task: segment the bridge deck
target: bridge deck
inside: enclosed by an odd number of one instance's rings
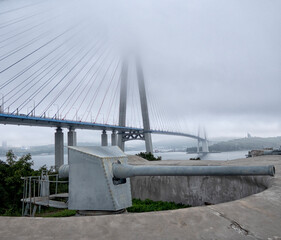
[[[117,130],[121,131],[140,130],[144,130],[140,128],[124,127],[123,127],[116,125],[103,124],[97,123],[85,122],[68,120],[38,117],[35,116],[17,115],[2,113],[0,113],[0,122],[1,124],[20,125],[32,126],[47,127],[53,127],[70,128],[79,129],[100,130]]]
[[[82,129],[97,130],[124,131],[122,132],[131,131],[139,131],[144,132],[144,128],[124,127],[116,125],[102,124],[98,123],[84,122],[68,120],[60,119],[46,118],[33,116],[21,115],[17,115],[4,113],[0,113],[0,124],[15,125],[35,126],[42,127],[58,127],[65,128]],[[200,140],[201,141],[205,141],[205,139],[191,134],[185,133],[166,131],[154,130],[150,130],[151,133],[158,134],[178,136],[186,137]]]

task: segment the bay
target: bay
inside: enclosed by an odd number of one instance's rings
[[[191,158],[195,158],[199,157],[202,160],[216,160],[220,161],[231,160],[242,158],[244,158],[248,151],[235,151],[231,152],[209,153],[205,154],[189,153],[188,154],[184,152],[168,152],[154,153],[155,156],[161,156],[163,161],[164,160],[188,160]],[[34,155],[33,154],[32,159],[34,163],[33,169],[38,169],[45,164],[48,168],[54,165],[55,162],[54,158],[55,159],[54,155]],[[125,153],[127,154],[132,155],[139,153],[139,151],[129,151]],[[68,162],[68,157],[66,153],[64,156],[64,161],[66,165]],[[6,159],[6,157],[4,156],[0,156],[1,161]]]

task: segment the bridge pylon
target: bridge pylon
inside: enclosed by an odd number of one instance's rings
[[[205,153],[209,153],[209,151],[208,140],[206,139],[202,141],[202,152]]]
[[[209,153],[209,146],[206,133],[205,129],[204,131],[204,139],[200,137],[200,130],[198,130],[198,136],[197,149],[197,153]],[[200,149],[200,143],[201,145],[201,152]]]
[[[126,118],[127,98],[127,91],[128,71],[128,64],[127,59],[124,59],[122,64],[121,75],[120,97],[119,110],[119,126],[125,127],[126,125]],[[125,141],[123,141],[123,137],[125,133],[124,131],[119,131],[118,134],[118,145],[121,150],[124,151],[125,145]]]
[[[151,135],[150,128],[149,114],[147,100],[143,71],[142,66],[139,59],[136,57],[136,67],[138,84],[139,92],[141,107],[142,114],[143,126],[144,131],[140,132],[141,131],[129,131],[131,132],[119,131],[118,134],[118,145],[123,152],[125,149],[125,142],[129,140],[136,140],[136,139],[145,141],[146,151],[148,153],[153,151]],[[127,92],[128,70],[128,63],[126,58],[123,62],[121,73],[120,101],[119,110],[119,126],[126,126],[126,116],[127,96]]]

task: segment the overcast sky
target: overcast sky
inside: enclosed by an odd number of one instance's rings
[[[255,136],[281,136],[281,13],[281,0],[215,0],[211,1],[193,0],[138,0],[130,1],[124,0],[86,1],[73,1],[73,6],[68,6],[70,10],[65,9],[66,1],[50,1],[49,10],[54,15],[59,13],[65,16],[61,23],[71,25],[83,18],[88,19],[87,28],[81,35],[84,44],[94,34],[105,35],[110,44],[129,52],[133,50],[141,56],[150,104],[151,124],[153,128],[159,128],[163,125],[170,129],[196,134],[199,127],[206,130],[208,138],[227,137],[245,137],[248,132]],[[9,126],[0,125],[0,141],[7,141],[9,145],[37,145],[53,143],[53,135],[54,129],[44,128]],[[24,16],[34,12],[34,6],[22,10],[0,15],[0,26],[20,16]],[[79,131],[78,141],[97,141],[100,137],[100,132]],[[0,1],[0,9],[10,10],[34,1]],[[24,65],[9,69],[0,76],[0,83],[19,72]],[[7,47],[13,50],[26,39],[23,36]],[[15,55],[8,61],[0,62],[6,66],[24,55]],[[5,34],[9,32],[9,28],[0,29],[0,42],[5,39]],[[136,89],[129,93],[128,101],[133,103],[133,98],[137,93]],[[141,108],[130,106],[128,110],[128,115]],[[57,22],[48,24],[55,33]],[[134,125],[135,117],[128,117],[129,124]],[[41,7],[41,3],[35,8],[39,12],[47,6]],[[20,78],[11,89],[25,79]],[[153,137],[157,141],[168,137]],[[4,48],[0,48],[0,53],[6,54]],[[137,85],[131,82],[131,89]],[[106,88],[99,90],[105,93]],[[0,91],[5,94],[6,88]],[[114,107],[118,110],[118,103]],[[15,27],[14,34],[18,31]],[[28,111],[26,106],[24,113]],[[132,76],[129,80],[134,81]],[[38,102],[39,97],[34,100]]]

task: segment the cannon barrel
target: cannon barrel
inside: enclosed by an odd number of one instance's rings
[[[238,176],[265,175],[269,175],[273,176],[275,171],[274,166],[191,166],[145,165],[129,165],[127,156],[116,146],[93,147],[89,146],[83,147],[72,147],[69,147],[69,165],[64,165],[59,168],[59,177],[69,178],[69,189],[68,208],[75,210],[113,211],[118,211],[132,206],[132,198],[130,182],[130,177],[137,176],[226,176]]]
[[[274,176],[275,172],[275,169],[273,165],[263,166],[134,166],[126,164],[122,164],[114,163],[113,166],[113,174],[115,178],[120,179],[137,176],[242,176],[263,175],[267,175]]]
[[[263,175],[267,175],[274,176],[275,172],[275,169],[273,165],[263,166],[158,166],[136,166],[125,164],[114,163],[112,166],[113,176],[118,179],[120,179],[137,176],[240,176]],[[59,178],[68,178],[69,174],[69,165],[62,165],[59,169]]]

